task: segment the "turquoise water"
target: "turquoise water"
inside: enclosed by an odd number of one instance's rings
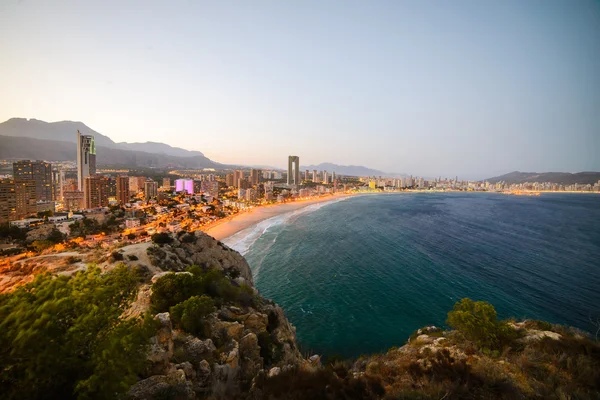
[[[501,317],[534,318],[575,326],[590,331],[594,328],[588,319],[600,317],[600,195],[544,194],[538,198],[481,193],[403,194],[359,196],[336,202],[316,205],[267,220],[224,241],[246,255],[255,276],[256,285],[263,295],[279,303],[297,329],[298,340],[304,351],[349,357],[380,351],[403,344],[413,331],[425,325],[443,325],[448,311],[457,300],[464,297],[488,301],[495,306]]]

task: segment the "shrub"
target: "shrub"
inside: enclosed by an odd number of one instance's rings
[[[469,340],[473,341],[481,348],[496,349],[500,349],[514,339],[517,335],[516,331],[506,323],[497,320],[497,313],[492,305],[483,301],[474,301],[468,298],[465,298],[455,304],[452,311],[448,313],[447,324],[459,331]]]
[[[130,255],[127,256],[130,261],[136,261],[140,259],[135,255],[130,254]]]
[[[167,233],[156,233],[151,236],[151,239],[154,243],[159,244],[167,244],[172,242],[173,240],[171,236]]]
[[[81,260],[83,259],[72,256],[68,256],[66,260],[67,264],[71,265],[83,261]]]
[[[124,258],[123,254],[117,251],[111,253],[111,257],[116,261],[122,261]]]
[[[193,296],[198,296],[204,294],[201,278],[185,273],[169,273],[156,281],[153,285],[151,298],[152,308],[155,313],[169,311],[170,308],[188,299]]]
[[[261,390],[263,398],[274,399],[305,399],[309,400],[320,399],[379,399],[386,392],[378,379],[367,375],[355,378],[350,374],[344,378],[340,378],[331,369],[319,369],[315,371],[311,371],[300,369],[290,369],[270,378],[261,377],[257,379],[255,387]]]
[[[136,284],[134,275],[124,265],[104,274],[97,268],[89,268],[70,277],[41,274],[31,283],[18,288],[11,293],[0,296],[0,392],[5,399],[93,398],[104,399],[116,398],[135,382],[145,366],[146,350],[149,339],[157,329],[151,318],[125,320],[120,317],[129,307],[136,295]]]
[[[194,243],[196,239],[196,238],[194,234],[187,233],[183,235],[180,240],[183,243]]]
[[[129,233],[127,236],[128,239],[130,240],[134,240],[136,237],[135,233]]]
[[[31,244],[31,248],[36,252],[41,252],[52,247],[55,244],[48,240],[37,240],[39,241],[35,241]]]
[[[174,323],[186,332],[199,336],[207,336],[204,322],[204,318],[215,310],[214,301],[209,297],[204,295],[202,296],[192,296],[187,300],[176,305],[170,308],[170,313]]]

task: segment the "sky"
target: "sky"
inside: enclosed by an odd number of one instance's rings
[[[156,141],[201,152],[222,163],[286,166],[287,155],[299,155],[302,165],[326,162],[367,166],[389,172],[428,176],[457,176],[480,179],[513,171],[600,171],[600,2],[582,0],[420,1],[260,1],[62,1],[0,0],[0,121],[19,116],[47,121],[76,120],[118,142]]]

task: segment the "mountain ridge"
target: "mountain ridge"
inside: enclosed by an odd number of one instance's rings
[[[514,171],[509,173],[502,175],[486,179],[487,182],[493,183],[504,182],[510,184],[516,184],[528,182],[549,182],[566,185],[576,184],[574,183],[583,184],[592,184],[592,185],[600,180],[600,172],[586,171],[576,173],[558,172],[545,172],[541,173],[535,172],[526,172]]]
[[[212,168],[226,168],[227,166],[211,160],[204,156],[179,157],[157,153],[152,153],[114,148],[101,146],[97,146],[97,164],[107,166],[169,167],[187,169]],[[17,136],[0,136],[0,159],[38,159],[52,161],[72,161],[76,159],[76,146],[72,143],[67,141],[49,140]]]
[[[300,166],[300,171],[308,170],[310,171],[315,170],[320,171],[325,170],[329,172],[334,172],[339,175],[360,176],[384,176],[388,177],[395,176],[406,176],[405,174],[389,173],[374,169],[363,166],[351,165],[340,165],[326,162],[315,165]]]
[[[123,142],[114,142],[111,138],[96,131],[91,128],[84,123],[79,121],[66,121],[48,122],[32,118],[31,119],[21,118],[12,118],[4,122],[0,123],[0,136],[27,137],[45,140],[55,140],[74,143],[76,142],[76,137],[75,133],[79,130],[82,134],[89,134],[94,136],[96,145],[111,148],[134,151],[139,151],[178,157],[191,157],[200,156],[205,157],[203,153],[198,151],[192,151],[168,145],[164,143],[148,141],[149,142],[135,142],[131,143]]]

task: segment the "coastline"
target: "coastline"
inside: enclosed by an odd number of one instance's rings
[[[329,202],[353,196],[355,194],[341,193],[308,200],[303,200],[285,203],[261,206],[252,209],[221,220],[203,230],[207,234],[218,240],[224,240],[243,230],[251,227],[267,219],[304,208],[315,204]]]

